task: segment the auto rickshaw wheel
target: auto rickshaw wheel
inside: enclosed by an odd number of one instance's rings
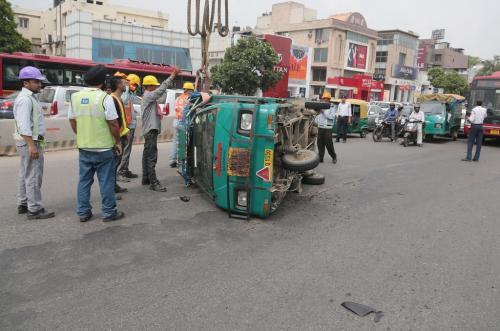
[[[452,130],[451,135],[453,141],[457,141],[458,137],[458,131],[456,128]]]
[[[281,157],[282,166],[286,169],[292,171],[300,172],[304,172],[316,168],[319,164],[320,160],[318,155],[315,151],[309,150],[301,150],[295,153],[285,154]]]
[[[306,177],[303,177],[302,182],[303,184],[310,185],[321,185],[325,183],[325,176],[321,174],[317,173],[314,173],[314,175]]]
[[[404,137],[403,144],[404,147],[408,147],[409,144],[408,137]]]
[[[433,140],[433,136],[432,134],[428,134],[426,135],[425,136],[425,142],[432,142]]]
[[[360,133],[360,137],[362,138],[366,138],[367,134],[367,130],[365,129],[363,129]]]

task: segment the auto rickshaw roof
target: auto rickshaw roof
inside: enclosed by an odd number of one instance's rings
[[[349,104],[364,105],[362,104],[368,105],[368,102],[364,100],[358,99],[346,99],[346,102],[351,103]],[[341,101],[341,99],[337,99],[333,98],[332,97],[331,102],[336,102],[340,103]]]
[[[465,97],[459,95],[453,94],[425,94],[427,95],[422,95],[418,98],[419,102],[432,101],[446,102],[447,103],[456,101],[460,102],[465,100]]]

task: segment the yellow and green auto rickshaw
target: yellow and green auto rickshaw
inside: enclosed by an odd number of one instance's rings
[[[431,94],[427,95],[422,95],[418,98],[421,108],[425,115],[425,137],[426,141],[431,141],[436,136],[446,136],[450,137],[454,140],[457,140],[459,129],[460,131],[462,112],[462,105],[465,100],[463,96],[451,94]]]
[[[367,101],[356,99],[346,99],[347,103],[351,104],[352,118],[351,124],[349,124],[347,132],[351,134],[355,133],[359,133],[361,138],[365,138],[368,132],[368,109],[369,105]],[[341,99],[333,99],[330,101],[334,104],[335,110],[341,102]],[[335,118],[334,122],[333,131],[337,135],[337,124]]]

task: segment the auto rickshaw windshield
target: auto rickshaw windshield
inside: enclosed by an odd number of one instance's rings
[[[421,104],[421,111],[422,111],[426,114],[440,115],[444,115],[446,109],[445,105],[440,102],[436,101],[433,101],[429,102],[425,102]]]

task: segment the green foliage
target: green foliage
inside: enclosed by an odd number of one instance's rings
[[[437,88],[443,88],[445,93],[449,93],[453,94],[464,95],[468,91],[469,85],[467,79],[463,76],[454,71],[446,72],[438,68],[431,68],[428,73],[429,79],[432,85]]]
[[[31,45],[30,41],[24,38],[16,29],[16,23],[12,9],[10,4],[5,0],[0,0],[0,52],[12,53],[13,52],[31,52]]]
[[[478,57],[474,56],[469,56],[468,59],[468,68],[470,68],[480,63],[481,63],[482,60]]]
[[[276,85],[281,78],[283,74],[273,71],[274,66],[279,63],[279,59],[278,55],[271,45],[254,37],[249,37],[245,38],[241,38],[236,45],[226,50],[225,55],[220,64],[214,66],[211,70],[214,85],[221,88],[224,93],[231,94],[254,95],[259,87],[263,91],[264,91]]]
[[[484,60],[480,63],[483,65],[483,68],[479,70],[478,74],[479,76],[490,75],[495,72],[500,71],[500,55],[496,55],[490,60]]]

